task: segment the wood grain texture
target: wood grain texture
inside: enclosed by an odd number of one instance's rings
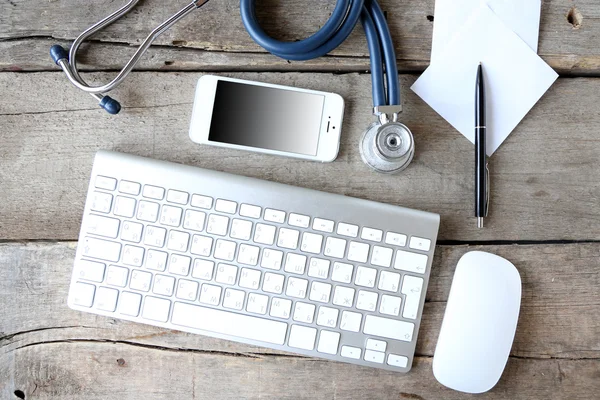
[[[161,36],[140,67],[146,69],[187,69],[206,70],[211,61],[230,70],[244,70],[256,63],[255,70],[280,70],[289,68],[286,61],[269,56],[250,39],[241,22],[238,0],[212,1]],[[9,56],[0,63],[1,70],[46,70],[54,68],[48,56],[48,46],[56,40],[65,44],[122,4],[107,0],[83,2],[75,0],[57,0],[49,2],[35,2],[24,0],[12,0],[0,2],[0,52]],[[597,45],[600,32],[600,11],[595,0],[579,0],[575,3],[562,0],[544,0],[542,4],[539,53],[550,65],[562,74],[600,74],[600,51]],[[82,52],[82,67],[102,70],[120,68],[133,51],[126,45],[136,45],[159,23],[185,4],[185,0],[170,2],[167,7],[161,0],[147,0],[120,22],[98,33],[93,39],[104,44],[98,49],[92,48],[90,53]],[[380,0],[382,8],[386,11],[401,71],[423,70],[429,62],[433,24],[428,18],[434,14],[434,0],[417,1],[405,0]],[[258,13],[266,31],[281,40],[295,40],[307,37],[324,24],[334,7],[335,1],[315,2],[287,0],[265,0],[258,3]],[[291,63],[297,71],[315,66],[321,70],[333,69],[359,71],[368,67],[366,42],[361,28],[357,28],[346,42],[330,54],[344,58],[363,57],[345,62],[327,57],[304,63]],[[576,30],[566,16],[575,5],[584,17],[581,26]],[[231,53],[229,58],[220,53]]]
[[[481,246],[437,246],[413,371],[405,376],[371,369],[291,355],[276,351],[72,311],[65,306],[76,242],[56,243],[2,244],[0,250],[0,398],[10,399],[14,390],[22,390],[31,398],[47,399],[166,398],[184,399],[279,398],[459,399],[467,397],[443,388],[431,375],[431,361],[456,262],[466,252],[472,250],[489,251],[510,259],[520,271],[523,284],[523,296],[518,329],[508,366],[498,386],[489,393],[480,397],[484,399],[593,399],[600,387],[600,256],[600,244]]]
[[[372,121],[370,79],[369,75],[296,73],[232,74],[237,77],[336,92],[346,99],[346,109],[340,154],[335,163],[325,164],[267,156],[192,144],[187,135],[197,73],[133,73],[129,81],[113,94],[126,108],[118,117],[109,116],[87,95],[68,85],[64,76],[58,73],[0,74],[0,87],[4,87],[4,97],[12,100],[0,105],[0,177],[5,195],[0,203],[0,239],[76,239],[94,153],[99,149],[110,149],[276,181],[439,213],[442,218],[439,240],[483,240],[599,240],[600,232],[597,228],[600,218],[600,182],[592,172],[600,162],[600,142],[592,137],[600,121],[595,93],[600,89],[600,81],[589,78],[560,79],[533,109],[491,159],[492,196],[491,213],[486,223],[488,229],[478,230],[472,216],[472,145],[408,89],[415,77],[401,76],[404,99],[403,121],[414,131],[417,152],[412,165],[403,173],[391,176],[374,173],[360,159],[358,144],[363,129]],[[106,79],[107,73],[90,77]]]

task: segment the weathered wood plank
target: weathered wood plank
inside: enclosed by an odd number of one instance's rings
[[[90,3],[82,3],[75,0],[62,0],[50,2],[33,2],[21,0],[0,3],[0,39],[11,39],[0,43],[0,52],[9,55],[9,61],[2,63],[1,68],[40,69],[52,69],[47,54],[47,46],[52,39],[72,40],[82,31],[119,6],[108,0],[101,0]],[[239,0],[211,2],[163,35],[156,43],[167,48],[154,48],[144,63],[154,69],[204,69],[208,59],[220,59],[202,52],[172,52],[173,47],[222,52],[265,53],[250,38],[244,28],[239,15]],[[545,0],[542,7],[539,54],[554,68],[564,74],[600,74],[600,55],[597,44],[600,27],[600,12],[594,0],[579,0],[576,5],[583,16],[582,25],[576,30],[566,17],[573,4],[560,0]],[[434,14],[434,1],[382,0],[381,5],[387,13],[391,31],[395,41],[398,61],[401,71],[423,69],[428,65],[433,23],[427,18]],[[277,37],[288,41],[306,37],[317,30],[327,19],[336,2],[317,2],[308,7],[303,1],[259,1],[259,13],[267,31]],[[148,0],[121,22],[94,37],[97,41],[137,45],[151,29],[186,2],[177,2],[166,7],[160,0]],[[331,54],[339,56],[366,57],[367,49],[362,29],[358,28],[344,44]],[[113,46],[104,58],[104,47],[99,50],[98,57],[92,57],[90,67],[100,69],[115,68],[115,61],[128,58],[126,49]],[[225,60],[229,68],[237,70],[240,66],[230,66],[229,62],[239,61],[240,65],[252,63],[248,57],[241,59],[235,56]],[[282,62],[273,57],[265,57],[265,67],[280,69]],[[325,57],[305,65],[317,64],[323,69],[332,67],[332,61]],[[27,39],[40,39],[33,48]],[[366,64],[364,59],[356,65],[360,71]],[[293,63],[299,69],[305,68],[303,63]],[[164,61],[174,61],[172,65],[165,66]]]
[[[465,397],[445,389],[435,381],[431,373],[431,360],[456,262],[468,250],[489,251],[511,259],[520,271],[523,282],[523,296],[519,326],[508,367],[497,388],[481,398],[593,399],[600,387],[600,294],[597,289],[600,282],[600,244],[501,246],[438,246],[431,279],[415,362],[411,373],[404,376],[377,370],[289,355],[267,349],[95,316],[69,310],[65,304],[76,243],[54,243],[0,244],[0,397],[11,400],[14,390],[21,390],[30,398],[50,399],[161,398],[198,398],[207,399],[230,398],[413,398],[432,399]]]
[[[443,240],[594,240],[600,238],[597,227],[600,219],[600,184],[594,174],[584,172],[595,169],[600,160],[600,142],[590,137],[600,122],[595,93],[600,89],[600,81],[588,78],[560,79],[536,106],[491,159],[492,181],[492,207],[487,229],[477,230],[472,217],[472,145],[408,89],[415,77],[401,75],[404,97],[403,121],[413,130],[416,141],[416,156],[410,168],[401,174],[390,176],[373,173],[361,162],[357,145],[363,130],[372,120],[369,76],[356,74],[339,75],[290,73],[233,74],[238,77],[338,92],[347,102],[340,155],[335,163],[327,164],[292,160],[196,145],[189,141],[187,134],[197,73],[136,73],[114,94],[126,107],[120,116],[108,116],[86,95],[69,85],[62,73],[4,74],[0,75],[0,86],[6,99],[0,111],[0,180],[4,189],[0,207],[0,239],[77,239],[85,193],[94,153],[99,149],[111,149],[225,171],[440,213],[442,222],[439,238]],[[108,74],[92,76],[106,79]]]

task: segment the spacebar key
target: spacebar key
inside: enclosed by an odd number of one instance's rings
[[[248,339],[281,345],[284,344],[287,328],[287,324],[285,323],[274,321],[209,308],[176,302],[174,306],[171,323],[177,325]]]

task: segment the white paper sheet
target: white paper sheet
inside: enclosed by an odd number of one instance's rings
[[[541,8],[541,0],[435,0],[435,10],[431,62],[437,62],[445,51],[446,47],[456,34],[468,20],[470,16],[482,3],[486,3],[507,26],[529,45],[537,54]]]
[[[557,73],[551,68],[522,40],[486,5],[482,3],[469,20],[456,34],[441,57],[427,69],[413,85],[412,90],[416,93],[464,136],[474,143],[474,104],[476,73],[479,62],[483,63],[487,102],[487,154],[490,155],[494,152],[558,77]]]

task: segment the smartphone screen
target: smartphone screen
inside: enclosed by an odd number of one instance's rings
[[[318,144],[321,127],[325,97],[321,95],[219,80],[217,84],[211,124],[208,139],[211,141],[313,156],[317,155]]]

